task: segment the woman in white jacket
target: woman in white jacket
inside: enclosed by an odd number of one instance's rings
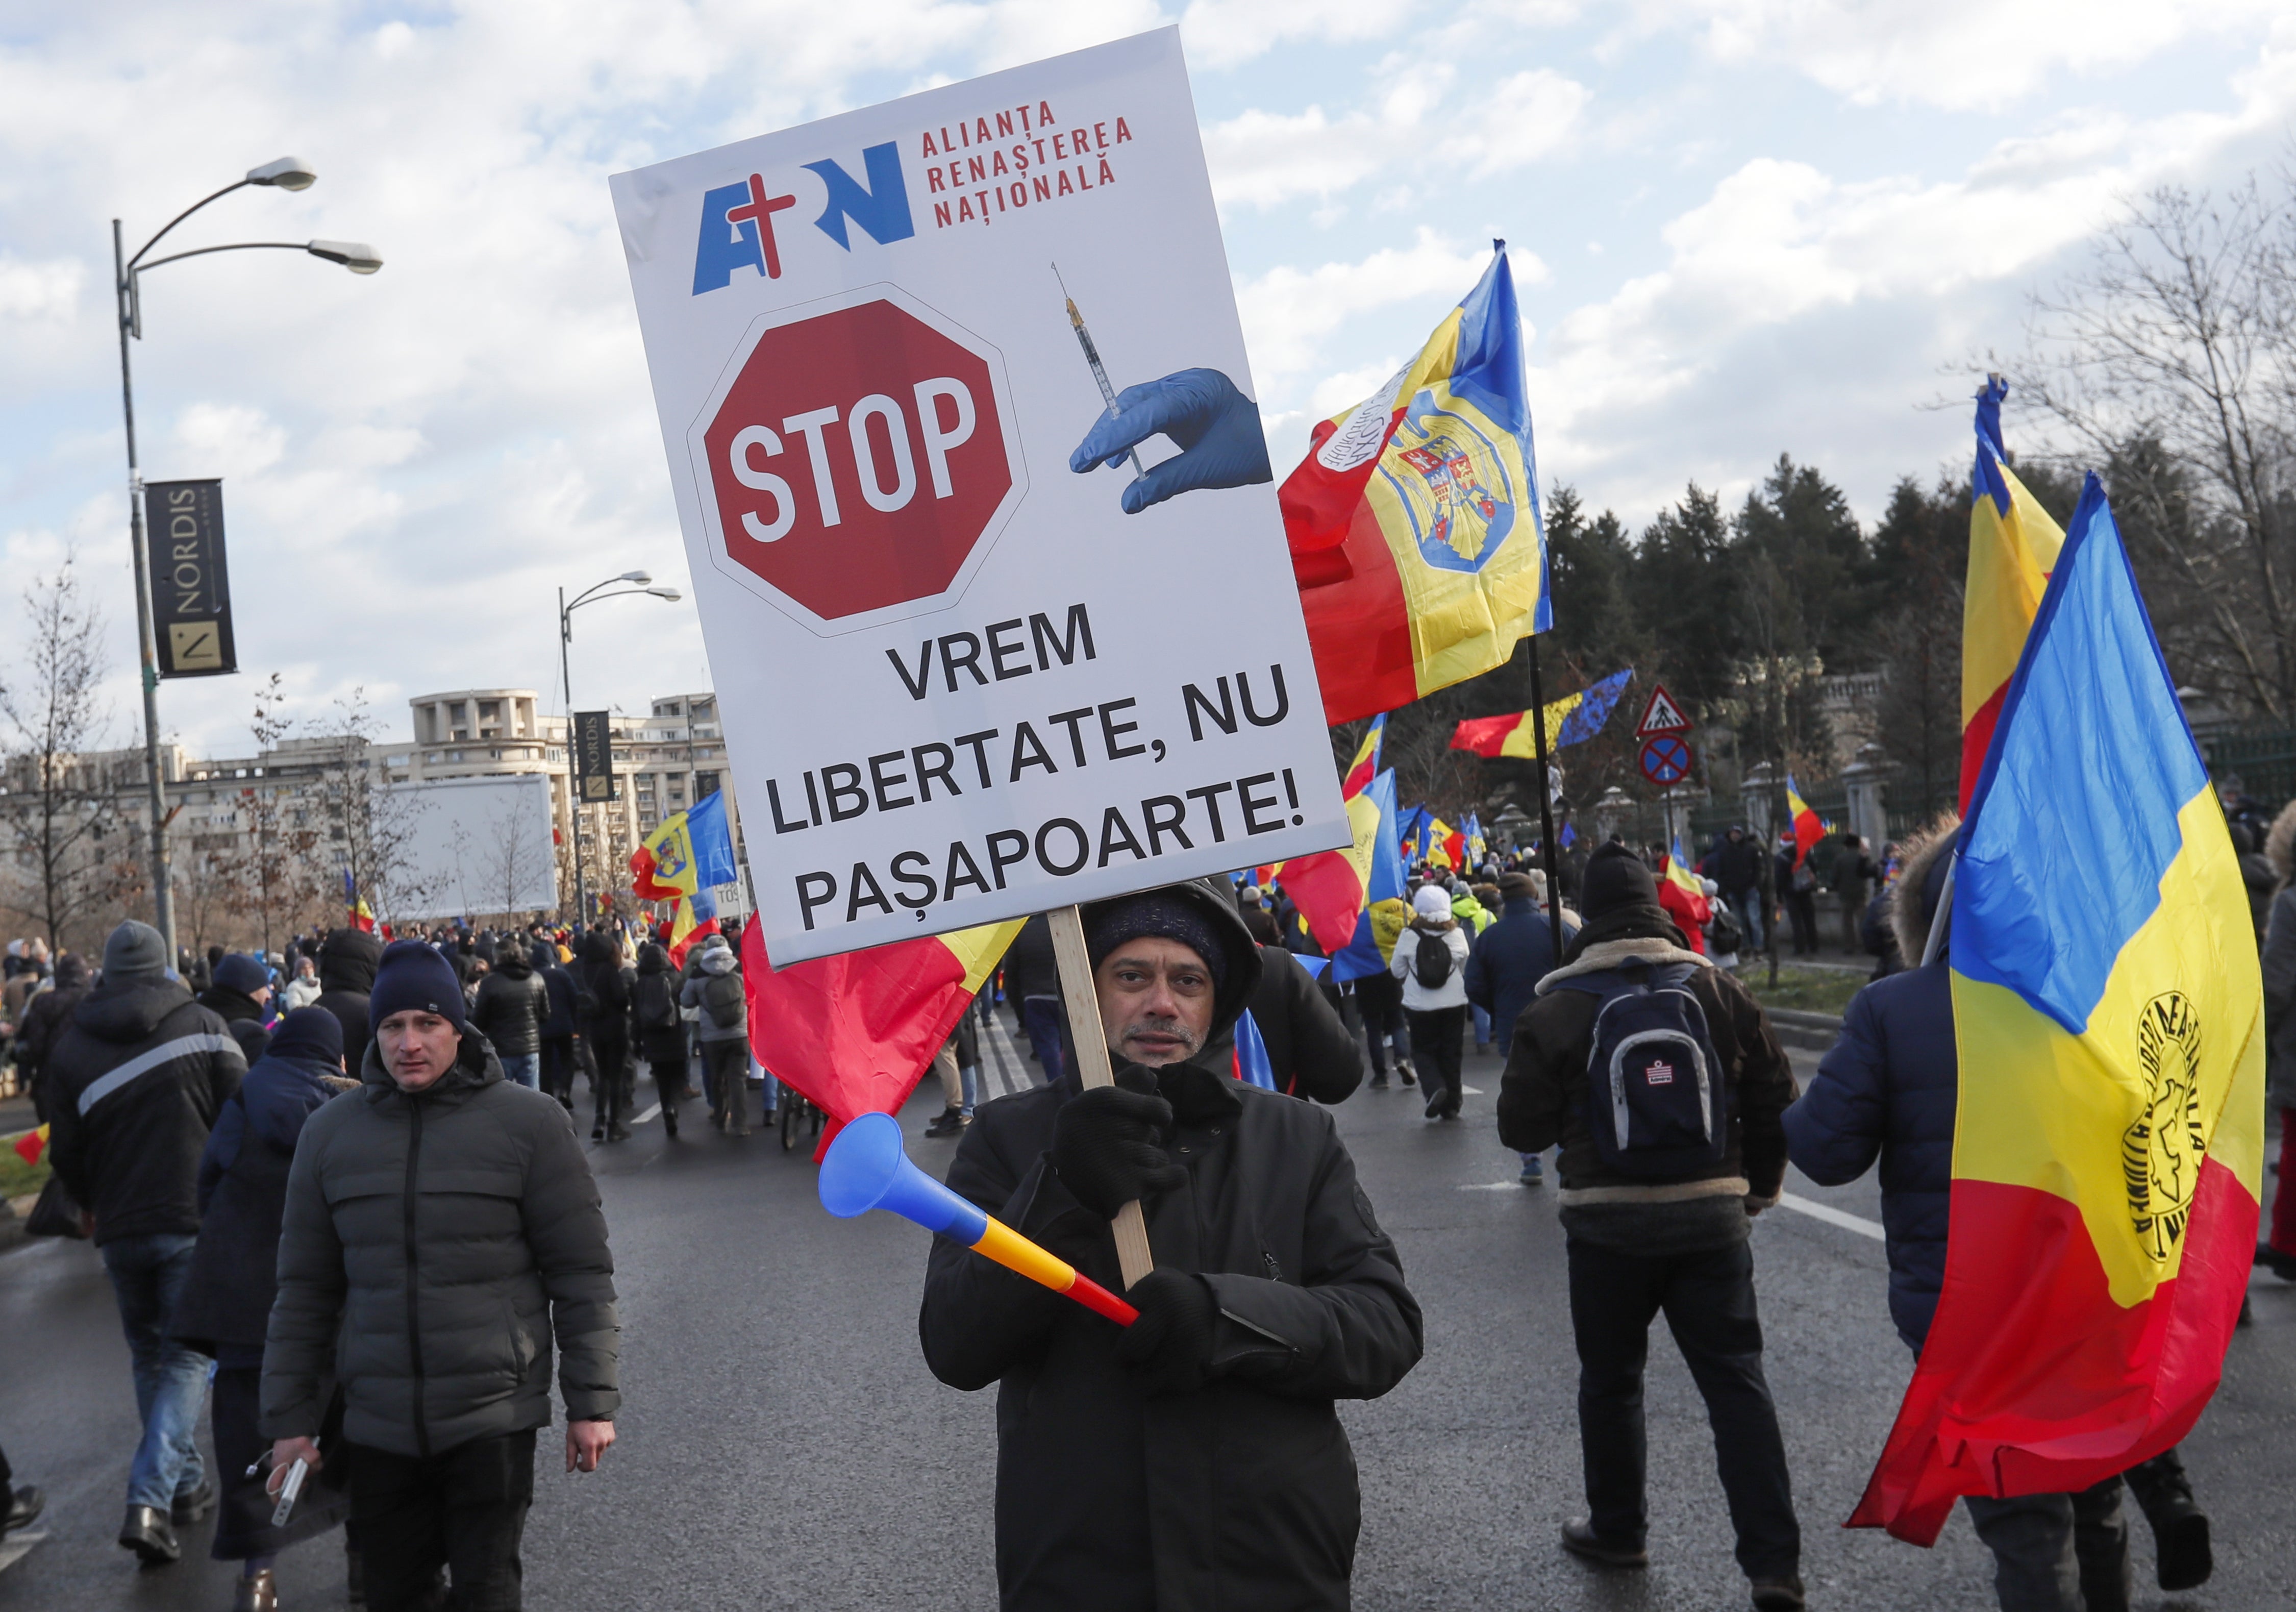
[[[1457,1120],[1462,1102],[1461,1075],[1464,1030],[1469,1010],[1464,976],[1471,942],[1452,915],[1450,900],[1441,888],[1431,884],[1422,886],[1413,899],[1414,923],[1397,939],[1390,970],[1402,982],[1404,1007],[1414,1057],[1427,1099],[1424,1113],[1429,1119]]]

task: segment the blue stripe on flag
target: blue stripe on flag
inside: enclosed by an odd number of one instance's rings
[[[2082,1032],[2122,949],[2160,906],[2159,881],[2184,843],[2177,813],[2208,785],[2208,775],[2187,726],[2101,484],[2091,473],[2008,692],[1995,738],[1972,800],[1954,893],[1951,966],[1964,976],[2006,986],[2076,1035]]]

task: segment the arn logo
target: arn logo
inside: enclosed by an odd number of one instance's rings
[[[1675,1070],[1671,1065],[1662,1061],[1653,1061],[1647,1068],[1645,1076],[1646,1085],[1653,1087],[1670,1085],[1675,1079]]]
[[[761,175],[752,174],[742,183],[710,189],[703,198],[693,287],[694,296],[727,286],[735,269],[747,267],[767,279],[779,279],[783,269],[773,216],[797,205],[796,195],[770,195]],[[831,159],[802,165],[820,178],[826,193],[824,208],[814,225],[841,248],[851,251],[848,219],[882,245],[914,235],[897,144],[890,142],[864,149],[865,187]]]

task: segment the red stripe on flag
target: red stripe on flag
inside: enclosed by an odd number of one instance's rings
[[[1982,704],[1965,727],[1963,734],[1957,810],[1965,814],[2007,694],[2008,685],[2005,680]]]
[[[1294,530],[1293,563],[1329,726],[1408,704],[1419,697],[1409,613],[1391,550],[1375,517],[1359,505],[1339,549],[1303,549]]]
[[[1334,955],[1350,943],[1365,901],[1365,890],[1346,852],[1332,851],[1287,860],[1282,875],[1284,890],[1308,922],[1312,934],[1328,955]]]
[[[1466,751],[1488,758],[1499,758],[1506,740],[1524,723],[1523,714],[1513,713],[1487,718],[1464,720],[1458,723],[1448,747]]]
[[[1912,1543],[1931,1545],[1956,1499],[1967,1493],[1997,1496],[2079,1491],[2173,1446],[2191,1430],[2218,1382],[2252,1259],[2258,1206],[2231,1171],[2211,1158],[2202,1162],[2178,1277],[2135,1306],[2116,1304],[2085,1223],[2072,1202],[2037,1188],[1959,1179],[1952,1184],[1948,1273],[1935,1319],[1895,1426],[1849,1526],[1880,1526]]]
[[[821,1107],[834,1122],[824,1139],[864,1112],[898,1113],[971,999],[958,957],[937,938],[921,938],[772,970],[764,951],[761,925],[750,924],[742,933],[742,969],[749,1005],[750,1044],[763,1067]]]

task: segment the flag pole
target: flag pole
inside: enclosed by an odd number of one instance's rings
[[[1547,882],[1554,967],[1562,965],[1563,945],[1558,864],[1548,770],[1548,749],[1544,712],[1545,705],[1536,632],[1524,635],[1529,653],[1529,679],[1543,853]]]
[[[1112,1071],[1097,1007],[1096,991],[1078,907],[1069,905],[1047,913],[1081,1085],[1086,1089],[1113,1085]],[[1128,1290],[1154,1268],[1142,1205],[1136,1200],[1122,1205],[1111,1221],[1123,1280]]]

